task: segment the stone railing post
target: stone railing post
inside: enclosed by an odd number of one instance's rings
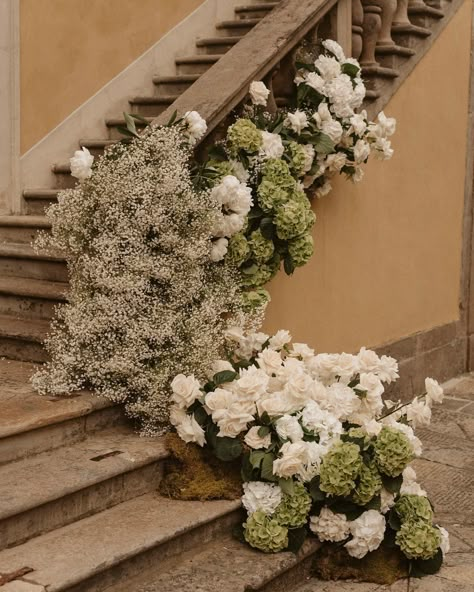
[[[411,24],[408,17],[408,0],[398,0],[397,3],[397,9],[396,9],[393,21],[393,25],[409,25]]]
[[[408,0],[408,6],[411,8],[424,8],[427,6],[423,0]]]
[[[352,57],[356,59],[360,58],[362,52],[363,38],[363,28],[364,12],[361,0],[352,0]]]
[[[332,19],[331,27],[333,32],[334,38],[342,48],[346,56],[351,56],[352,52],[352,0],[339,0],[332,14]]]
[[[375,56],[375,50],[379,36],[382,24],[381,16],[382,10],[375,2],[374,0],[362,0],[363,10],[364,10],[363,27],[363,43],[362,52],[360,58],[360,62],[363,67],[374,66],[378,65]]]
[[[388,46],[395,45],[391,35],[391,29],[397,7],[397,0],[373,0],[375,4],[381,8],[381,26],[379,36],[377,43],[378,46]]]

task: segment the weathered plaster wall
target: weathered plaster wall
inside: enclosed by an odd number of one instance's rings
[[[384,110],[398,119],[398,130],[394,139],[395,157],[388,163],[371,162],[361,185],[353,185],[340,178],[335,181],[333,192],[314,205],[318,219],[314,231],[316,253],[311,263],[289,279],[280,274],[271,286],[272,299],[267,316],[266,329],[288,328],[297,340],[311,343],[319,350],[354,350],[364,344],[374,346],[459,319],[459,300],[468,103],[470,61],[471,3],[467,1]]]
[[[101,0],[21,0],[20,8],[21,14],[21,152],[25,152],[85,101],[204,1],[201,0]]]

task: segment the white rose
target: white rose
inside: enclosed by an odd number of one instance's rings
[[[386,527],[385,517],[379,512],[375,510],[368,510],[355,520],[350,523],[350,531],[354,538],[344,545],[350,555],[359,559],[363,557],[369,552],[376,550],[383,541]]]
[[[359,166],[360,167],[355,166],[355,171],[352,176],[352,180],[356,183],[361,182],[364,177],[365,171]]]
[[[313,387],[313,379],[307,374],[302,373],[291,376],[290,377],[284,387],[283,392],[286,397],[292,402],[294,411],[301,409],[312,397]]]
[[[208,393],[205,398],[205,407],[211,412],[213,420],[217,423],[220,420],[226,416],[227,411],[236,401],[236,397],[234,393],[226,389],[218,388],[212,392]]]
[[[261,511],[268,515],[273,514],[282,501],[283,494],[281,489],[278,485],[259,481],[251,481],[243,484],[244,494],[242,498],[242,503],[249,515],[257,511]]]
[[[305,161],[303,169],[301,174],[304,174],[310,171],[313,165],[316,152],[314,148],[311,144],[300,145],[305,154]]]
[[[205,434],[202,428],[198,423],[192,415],[186,415],[182,420],[182,421],[175,426],[179,436],[184,442],[189,443],[195,443],[202,447],[206,444]]]
[[[378,416],[383,409],[384,405],[382,398],[382,396],[384,389],[383,385],[379,378],[373,373],[361,373],[359,383],[355,388],[358,391],[365,393],[363,396],[363,402],[374,417]]]
[[[398,362],[392,357],[384,355],[380,359],[378,365],[376,372],[375,372],[382,382],[390,383],[395,381],[399,378],[398,367]]]
[[[416,397],[406,408],[406,413],[407,419],[415,428],[419,426],[429,426],[431,419],[431,409],[428,403],[424,401],[420,400]]]
[[[322,42],[323,47],[333,54],[339,62],[343,62],[347,60],[346,59],[344,52],[341,46],[335,41],[329,39]]]
[[[395,504],[395,494],[390,492],[386,488],[382,488],[380,492],[381,502],[381,506],[380,510],[382,514],[386,514]]]
[[[228,248],[228,239],[224,238],[220,238],[212,243],[210,258],[212,262],[217,262],[223,260],[227,252]]]
[[[321,198],[329,194],[332,189],[332,184],[328,181],[326,181],[321,187],[317,188],[316,193],[316,197]]]
[[[361,163],[366,161],[370,154],[370,145],[363,140],[358,140],[354,147],[354,158],[356,163]]]
[[[209,378],[212,378],[217,374],[221,372],[228,371],[234,372],[234,369],[231,363],[225,360],[216,360],[211,366],[209,374],[208,373]]]
[[[271,444],[271,435],[270,433],[263,437],[259,436],[258,433],[261,427],[262,426],[254,426],[249,430],[244,439],[245,443],[252,449],[264,449],[268,448]]]
[[[289,332],[285,330],[279,330],[276,334],[269,339],[269,347],[273,349],[280,350],[286,345],[291,342],[291,336]]]
[[[261,152],[265,157],[270,158],[281,158],[284,152],[284,147],[280,135],[264,131],[261,132],[263,142]]]
[[[275,427],[278,434],[282,439],[286,440],[290,440],[292,442],[296,442],[302,440],[304,435],[303,430],[296,417],[289,415],[285,415],[276,421]]]
[[[309,72],[311,73],[306,74],[304,81],[306,84],[321,94],[324,94],[325,82],[323,78],[318,74],[313,72]]]
[[[301,134],[301,131],[308,126],[308,119],[306,113],[298,110],[293,113],[288,113],[286,118],[284,124],[298,134]]]
[[[439,529],[441,536],[441,542],[440,547],[443,554],[443,557],[449,552],[450,548],[450,542],[449,535],[448,531],[444,528],[438,525],[437,526],[438,530]]]
[[[394,134],[396,130],[396,118],[387,118],[382,110],[377,117],[378,127],[379,133],[384,136],[388,137]]]
[[[369,436],[373,437],[378,436],[383,427],[382,424],[374,419],[372,419],[362,424],[362,427],[367,434]]]
[[[345,515],[332,512],[329,508],[323,507],[318,517],[313,515],[310,519],[310,530],[317,535],[320,541],[340,542],[347,538],[350,532],[349,524]]]
[[[185,113],[183,120],[189,135],[189,142],[193,145],[204,136],[207,130],[207,124],[205,120],[200,116],[198,112],[194,111],[189,111]]]
[[[351,354],[344,353],[340,354],[336,354],[333,358],[333,364],[334,362],[333,370],[336,375],[340,377],[343,382],[347,383],[351,380],[353,376],[359,372],[359,365],[357,357]]]
[[[427,393],[427,397],[430,402],[438,403],[442,403],[444,397],[444,393],[443,389],[439,383],[435,380],[431,378],[425,378],[425,389]]]
[[[182,408],[175,404],[170,407],[170,413],[169,417],[171,425],[176,426],[182,423],[184,420],[187,414],[186,415],[186,410]]]
[[[248,412],[246,405],[242,405],[236,402],[229,408],[223,412],[217,424],[220,429],[217,437],[229,437],[234,438],[247,429],[247,425],[254,420],[253,414]]]
[[[292,477],[303,471],[308,461],[308,452],[306,443],[301,441],[294,443],[288,442],[283,445],[280,450],[281,457],[273,461],[273,474],[283,478]]]
[[[71,176],[72,176],[82,181],[92,176],[92,165],[95,157],[91,155],[88,149],[84,147],[81,150],[75,151],[74,156],[70,160]]]
[[[359,398],[350,387],[340,383],[335,383],[327,388],[327,393],[328,397],[327,402],[327,409],[337,416],[341,420],[347,419],[359,410],[361,403]]]
[[[240,369],[240,378],[237,380],[236,385],[240,393],[246,396],[250,397],[254,400],[266,393],[267,385],[268,387],[269,377],[262,369],[252,366],[247,369]]]
[[[367,128],[367,113],[364,109],[361,113],[355,114],[350,118],[351,129],[356,135],[361,136],[363,135]]]
[[[338,121],[332,119],[323,121],[321,127],[321,131],[325,134],[336,144],[340,141],[343,133],[343,129],[341,125]]]
[[[366,349],[365,347],[362,347],[357,355],[361,373],[362,372],[371,373],[371,372],[377,374],[379,369],[380,363],[380,359],[374,351]]]
[[[335,354],[319,354],[306,361],[306,365],[312,376],[321,382],[325,385],[329,385],[336,379],[336,375],[334,371],[335,362],[337,357]]]
[[[279,352],[271,349],[264,349],[258,356],[256,360],[260,368],[269,375],[276,374],[282,366],[283,362],[281,356]]]
[[[170,400],[172,401],[182,408],[190,407],[196,400],[202,396],[202,393],[200,389],[200,383],[193,375],[187,376],[180,374],[172,380],[171,387],[173,393]]]
[[[255,105],[267,106],[268,98],[270,94],[270,90],[266,87],[264,83],[260,81],[255,81],[251,83],[249,92],[252,103]]]
[[[249,177],[249,173],[247,170],[241,162],[236,160],[231,160],[229,161],[232,167],[233,171],[235,175],[241,183],[246,184],[248,181]]]
[[[335,415],[326,410],[322,409],[318,403],[311,399],[306,405],[302,413],[302,423],[305,428],[317,434],[322,434],[330,437],[340,435],[343,431],[342,424]]]
[[[288,398],[284,396],[282,392],[275,392],[262,397],[257,402],[258,412],[260,416],[266,412],[271,418],[293,412],[293,402],[288,400]]]
[[[289,354],[290,356],[299,358],[304,361],[314,356],[314,350],[305,344],[301,343],[294,343],[291,349]]]
[[[325,162],[327,170],[332,173],[336,172],[340,172],[345,165],[347,161],[347,157],[345,153],[341,152],[336,153],[328,155]]]

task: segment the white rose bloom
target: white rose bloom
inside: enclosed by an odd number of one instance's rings
[[[269,380],[267,373],[263,370],[254,366],[248,367],[250,368],[240,370],[240,377],[236,382],[239,392],[246,396],[250,397],[255,400],[259,397],[266,393]]]
[[[340,62],[345,62],[346,58],[344,52],[342,48],[336,41],[332,40],[324,40],[322,43],[323,47],[332,53],[336,58]]]
[[[263,82],[259,81],[255,81],[251,83],[249,91],[250,97],[253,104],[256,105],[266,106],[267,104],[270,91]]]
[[[365,392],[364,400],[374,417],[380,414],[383,408],[384,404],[382,399],[382,395],[384,391],[383,385],[379,378],[374,373],[361,373],[359,383],[355,388],[356,390]]]
[[[211,366],[208,376],[210,378],[212,378],[217,374],[221,372],[228,371],[234,372],[234,369],[231,363],[225,360],[216,360]]]
[[[322,122],[321,127],[321,131],[328,136],[329,136],[332,141],[336,144],[339,142],[343,134],[343,129],[341,125],[338,121],[332,119],[330,120],[326,120]]]
[[[289,353],[290,357],[296,357],[301,359],[304,361],[310,358],[314,357],[314,350],[305,344],[301,343],[294,343]]]
[[[335,354],[319,354],[306,361],[306,365],[312,376],[321,382],[325,385],[328,385],[335,381],[336,377],[336,373],[334,371],[334,367],[336,363],[337,355]]]
[[[347,383],[351,380],[353,376],[359,372],[359,365],[357,356],[351,354],[343,353],[341,354],[336,354],[333,359],[334,361],[334,365],[333,369],[335,374],[340,377],[342,381]]]
[[[286,127],[290,128],[298,134],[301,134],[301,131],[308,126],[308,119],[306,113],[298,110],[293,113],[288,113],[284,123]]]
[[[363,135],[367,128],[367,112],[364,110],[359,113],[353,115],[350,119],[351,129],[356,135],[361,136]]]
[[[282,439],[286,440],[290,440],[292,442],[296,442],[302,440],[304,435],[303,430],[296,417],[289,415],[285,415],[276,421],[275,427],[278,434]]]
[[[254,420],[253,414],[249,413],[245,404],[241,405],[238,401],[223,413],[217,424],[220,429],[217,437],[229,437],[234,438],[247,429],[247,425]]]
[[[228,248],[228,239],[224,238],[220,238],[215,241],[212,244],[211,252],[210,257],[211,261],[216,262],[223,260],[227,252]]]
[[[225,416],[228,409],[235,403],[237,399],[235,394],[227,389],[219,388],[205,395],[205,404],[207,408],[211,413],[214,421],[217,422]]]
[[[443,389],[439,383],[435,380],[431,378],[425,378],[425,388],[427,395],[428,401],[436,403],[442,403],[444,397],[444,393]]]
[[[291,376],[284,387],[283,392],[290,402],[292,402],[294,411],[300,410],[312,397],[313,387],[313,379],[307,374],[296,374],[298,375]]]
[[[389,137],[395,133],[396,129],[396,118],[390,118],[386,117],[383,111],[381,111],[377,118],[379,133],[385,137]]]
[[[258,481],[251,481],[243,484],[244,494],[242,498],[242,503],[249,515],[257,511],[261,511],[268,515],[272,515],[280,504],[283,496],[281,488],[275,484]]]
[[[170,407],[170,413],[169,417],[171,425],[176,426],[182,423],[184,420],[187,414],[186,415],[186,410],[182,408],[175,404],[171,406]]]
[[[353,89],[352,96],[349,103],[351,108],[355,109],[361,106],[365,98],[366,94],[366,88],[364,84],[361,79],[356,79],[356,85]]]
[[[193,416],[187,415],[181,419],[183,420],[175,426],[179,436],[184,442],[189,443],[195,443],[202,447],[206,444],[205,434],[202,428],[198,423]]]
[[[280,134],[269,133],[271,132],[262,131],[261,133],[263,142],[261,149],[261,154],[268,158],[281,158],[284,152],[284,148]]]
[[[319,74],[312,72],[305,74],[304,82],[319,93],[325,95],[325,82],[323,78]]]
[[[378,436],[378,435],[382,429],[382,423],[379,422],[374,419],[372,419],[362,424],[362,427],[367,434],[369,436],[373,437]]]
[[[361,182],[363,179],[365,172],[360,166],[355,166],[355,171],[353,175],[352,176],[352,180],[356,183]]]
[[[315,156],[315,151],[314,147],[310,144],[305,144],[300,146],[303,150],[305,154],[305,163],[302,171],[302,175],[310,171],[313,165]]]
[[[328,397],[327,390],[324,384],[313,378],[313,385],[311,391],[311,400],[312,400],[319,404],[321,408],[325,409],[328,404]]]
[[[395,500],[396,494],[389,492],[386,488],[382,488],[380,492],[381,502],[381,506],[380,510],[382,514],[386,514],[395,504]]]
[[[258,356],[256,360],[260,368],[269,375],[276,374],[282,366],[283,362],[280,354],[278,351],[270,349],[264,349]]]
[[[341,420],[347,419],[353,414],[357,412],[361,405],[361,401],[351,388],[340,383],[335,383],[327,388],[328,399],[327,402],[327,409],[330,411]]]
[[[333,57],[326,56],[321,54],[316,60],[314,64],[322,78],[327,82],[341,76],[341,66],[339,62]]]
[[[347,161],[347,157],[345,153],[341,152],[336,152],[336,153],[328,155],[326,159],[326,166],[329,172],[333,173],[340,172],[345,165]]]
[[[289,413],[293,412],[294,403],[285,397],[282,392],[275,392],[261,397],[257,402],[257,408],[260,416],[266,412],[272,418]]]
[[[271,444],[271,435],[270,433],[263,437],[259,436],[258,432],[261,426],[254,426],[249,430],[244,439],[245,443],[252,449],[264,449],[268,448]]]
[[[286,443],[281,447],[280,452],[281,457],[277,459],[273,462],[273,473],[278,476],[284,478],[292,477],[303,471],[308,463],[308,450],[305,442],[302,441],[293,443],[289,442]]]
[[[326,410],[322,409],[318,403],[312,400],[307,403],[302,413],[302,423],[305,428],[317,434],[322,434],[324,439],[342,434],[343,430],[342,424],[335,415]]]
[[[363,140],[358,140],[354,147],[354,158],[356,163],[363,163],[369,157],[370,153],[370,145]]]
[[[207,130],[207,124],[205,120],[200,116],[198,112],[194,111],[189,111],[185,113],[185,114],[183,119],[190,137],[190,144],[194,145],[194,144],[204,136]]]
[[[420,400],[416,397],[406,408],[406,413],[407,419],[415,428],[421,426],[429,426],[431,419],[431,409],[428,403],[424,401]]]
[[[397,360],[391,357],[384,355],[380,359],[376,373],[382,382],[390,383],[396,381],[399,377],[398,368],[398,364]]]
[[[196,400],[201,397],[203,393],[200,389],[200,383],[193,375],[187,376],[180,374],[172,380],[171,387],[173,393],[171,397],[171,401],[177,404],[179,407],[184,408],[190,407]]]
[[[370,372],[377,374],[379,369],[380,363],[380,359],[378,355],[374,351],[366,349],[365,347],[362,347],[357,355],[361,372],[372,373]]]
[[[443,556],[443,557],[449,552],[450,548],[450,542],[449,535],[448,531],[444,528],[438,525],[437,526],[438,530],[439,529],[441,536],[441,542],[440,546]]]
[[[323,507],[318,517],[313,515],[310,519],[310,530],[317,535],[320,541],[340,542],[347,538],[350,533],[349,524],[345,515],[332,512],[328,507]]]
[[[92,165],[94,160],[94,156],[92,156],[87,148],[83,147],[81,150],[75,151],[74,156],[70,160],[71,176],[72,176],[82,181],[92,176]]]
[[[288,331],[284,330],[279,330],[276,334],[269,339],[269,347],[276,350],[281,350],[286,345],[291,342],[292,337]]]
[[[350,523],[350,531],[354,538],[344,545],[350,555],[359,559],[363,557],[369,552],[376,550],[383,541],[386,527],[385,517],[379,512],[375,510],[368,510],[355,520]]]
[[[375,152],[375,156],[380,160],[388,160],[392,158],[394,151],[391,146],[391,142],[384,138],[378,138],[373,145]]]
[[[304,374],[306,371],[306,367],[304,362],[296,358],[288,357],[284,362],[283,366],[278,373],[278,378],[283,381],[287,381],[294,377],[298,375]]]

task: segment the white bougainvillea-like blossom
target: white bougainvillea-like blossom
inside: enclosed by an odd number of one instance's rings
[[[91,177],[92,175],[92,167],[94,160],[94,156],[90,154],[89,150],[84,147],[82,149],[75,152],[73,157],[70,160],[71,176],[75,177],[81,182]]]
[[[270,90],[266,87],[264,83],[260,81],[253,81],[250,86],[249,92],[251,100],[254,105],[267,106],[268,98],[270,94]]]

